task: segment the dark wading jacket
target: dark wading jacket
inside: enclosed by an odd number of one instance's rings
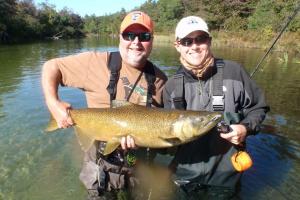
[[[172,162],[177,168],[174,175],[176,180],[195,182],[208,185],[229,187],[234,189],[238,182],[241,174],[235,171],[231,163],[231,156],[237,151],[233,144],[220,137],[218,132],[214,130],[197,140],[179,147]],[[238,113],[242,116],[239,123],[246,125],[247,129],[247,134],[254,134],[258,132],[260,123],[264,120],[266,113],[269,109],[265,102],[264,96],[262,92],[246,72],[242,66],[237,63],[223,59],[224,64],[223,73],[223,90],[225,97],[225,108],[224,112],[234,113]],[[216,63],[210,71],[205,74],[205,78],[200,81],[185,69],[182,67],[176,72],[184,74],[184,97],[186,101],[186,110],[203,110],[212,111],[212,99],[213,77],[217,72]],[[172,99],[174,98],[174,89],[176,85],[174,77],[171,77],[166,84],[163,95],[164,103],[164,107],[168,109],[174,109],[175,107]]]

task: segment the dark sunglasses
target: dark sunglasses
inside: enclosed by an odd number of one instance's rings
[[[138,33],[128,32],[123,32],[122,35],[123,39],[127,41],[134,41],[137,36],[139,38],[137,39],[141,42],[146,42],[150,41],[152,37],[151,33],[147,32]]]
[[[179,40],[179,43],[184,46],[191,46],[195,41],[195,44],[199,45],[200,44],[206,43],[210,37],[207,35],[200,35],[194,38],[190,38],[186,37]]]

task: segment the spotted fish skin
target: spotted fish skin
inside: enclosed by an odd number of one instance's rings
[[[120,145],[120,141],[123,136],[130,135],[134,140],[136,145],[143,147],[158,148],[166,148],[186,143],[192,141],[205,134],[215,127],[222,117],[220,113],[216,112],[198,111],[167,110],[160,108],[149,108],[127,102],[119,101],[113,101],[113,108],[96,108],[74,109],[70,110],[70,114],[75,124],[74,127],[79,143],[84,151],[87,151],[95,141],[106,141],[107,144],[103,154],[108,154],[115,150]],[[59,129],[54,119],[51,119],[47,128],[46,131],[50,132]]]

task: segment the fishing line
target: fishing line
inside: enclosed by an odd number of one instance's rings
[[[295,16],[296,16],[300,9],[300,4],[298,1],[298,5],[297,5],[295,10],[294,13],[290,16],[288,18],[286,23],[275,39],[271,46],[265,54],[261,59],[257,65],[252,73],[251,72],[250,78],[254,75],[266,57],[268,55],[275,44],[281,36],[284,31],[288,26]]]

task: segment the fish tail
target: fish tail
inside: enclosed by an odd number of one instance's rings
[[[56,121],[55,120],[52,116],[51,116],[47,127],[46,127],[45,131],[48,132],[54,131],[58,129],[59,128]]]

